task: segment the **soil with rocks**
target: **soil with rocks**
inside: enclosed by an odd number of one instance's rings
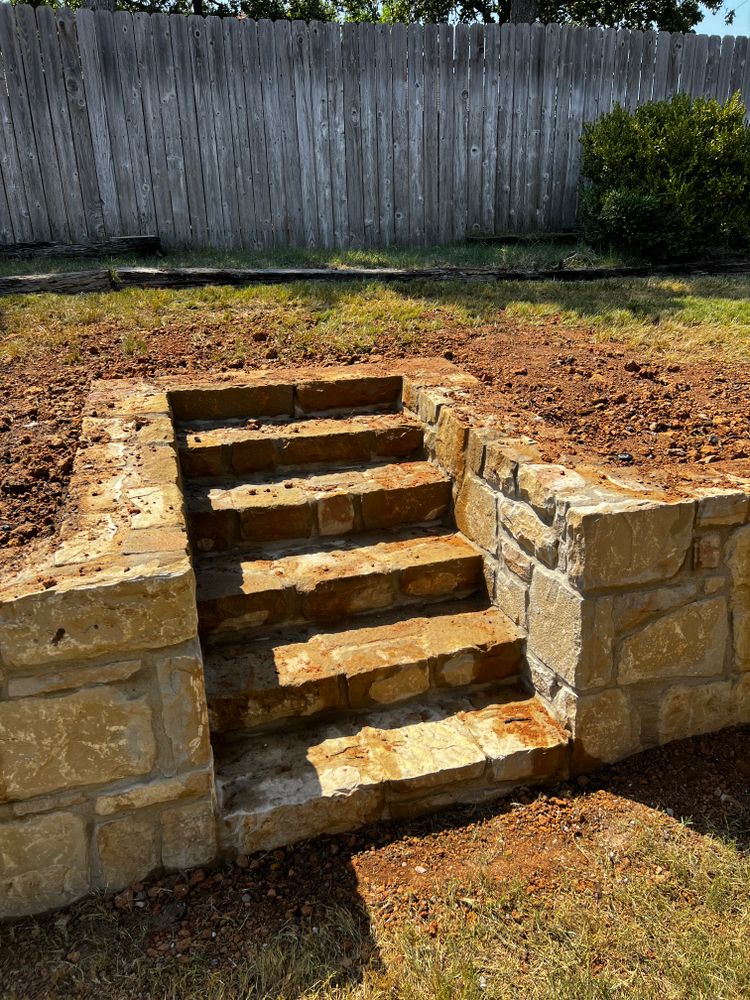
[[[408,924],[431,937],[440,933],[439,895],[447,884],[458,886],[450,904],[464,909],[471,920],[473,900],[459,888],[488,878],[497,891],[519,884],[541,905],[574,880],[584,906],[586,895],[599,893],[597,867],[590,862],[595,851],[606,849],[614,872],[625,872],[632,862],[623,849],[623,829],[635,826],[675,833],[679,819],[689,819],[688,837],[730,832],[740,848],[750,848],[750,727],[739,727],[648,751],[590,776],[543,791],[521,790],[514,798],[479,807],[464,807],[408,823],[378,825],[353,834],[320,838],[255,856],[245,856],[215,870],[199,870],[138,883],[103,902],[87,900],[58,913],[0,929],[0,983],[12,984],[14,998],[71,996],[54,985],[74,965],[84,970],[88,964],[111,983],[92,942],[92,919],[112,925],[117,936],[117,956],[106,960],[124,969],[135,960],[159,966],[196,961],[201,954],[214,968],[234,968],[279,933],[324,926],[332,906],[347,911],[356,930],[358,963],[378,959],[370,927]],[[65,948],[44,946],[46,935],[64,930]],[[657,885],[667,877],[655,862],[645,874]]]
[[[233,369],[365,361],[390,361],[408,354],[445,357],[478,377],[482,386],[470,394],[474,408],[501,416],[511,430],[534,438],[547,461],[600,466],[679,494],[708,478],[750,475],[750,367],[741,365],[663,363],[617,345],[596,343],[588,330],[559,329],[552,320],[544,330],[530,330],[519,321],[500,315],[490,327],[445,329],[421,337],[410,353],[394,340],[384,336],[371,352],[354,356],[327,350],[300,353],[292,345],[269,348],[260,332],[248,338],[249,355]],[[79,340],[79,361],[69,363],[61,353],[8,362],[0,373],[4,404],[0,418],[0,567],[9,572],[35,557],[37,540],[52,538],[61,520],[80,429],[84,401],[92,379],[158,375],[216,370],[216,358],[232,339],[218,320],[202,332],[199,344],[190,324],[176,324],[146,336],[146,356],[125,357],[122,352],[121,332],[102,325],[92,328]]]

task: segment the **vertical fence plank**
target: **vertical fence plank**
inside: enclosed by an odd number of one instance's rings
[[[359,45],[360,59],[360,92],[363,192],[363,238],[366,246],[379,246],[379,219],[380,211],[378,201],[377,170],[378,155],[377,142],[376,67],[376,28],[370,24],[365,24],[360,27]]]
[[[641,63],[641,72],[638,97],[638,104],[643,104],[652,100],[654,85],[656,49],[657,36],[656,32],[646,31],[643,37],[643,49]]]
[[[469,84],[467,146],[467,233],[476,235],[482,232],[482,153],[484,106],[484,27],[478,23],[470,26],[469,39]]]
[[[301,167],[299,159],[299,141],[297,133],[297,121],[292,62],[292,42],[291,23],[284,21],[275,21],[274,26],[277,83],[279,94],[283,159],[283,171],[290,236],[293,246],[305,246],[305,222],[303,204]]]
[[[279,87],[276,68],[276,41],[273,22],[262,18],[258,23],[258,51],[261,75],[258,88],[250,75],[245,83],[253,89],[253,99],[258,101],[263,114],[269,184],[270,209],[272,222],[273,242],[275,246],[287,246],[290,239],[289,214],[287,203]]]
[[[524,171],[525,183],[522,227],[525,232],[536,232],[540,227],[539,209],[540,205],[540,183],[542,128],[542,114],[544,79],[544,49],[545,37],[544,26],[540,24],[532,24],[530,32],[530,65],[528,97],[527,101],[526,162]]]
[[[571,228],[575,223],[577,212],[579,171],[580,167],[580,139],[585,101],[585,58],[586,28],[574,28],[573,55],[570,93],[568,131],[567,137],[568,145],[561,211],[563,228]]]
[[[300,166],[300,182],[302,202],[302,214],[304,230],[303,245],[310,247],[319,246],[317,192],[315,165],[310,78],[309,38],[306,24],[302,21],[293,21],[292,26],[292,76],[296,114],[297,138],[297,154]]]
[[[439,239],[439,75],[439,30],[436,24],[427,24],[424,29],[424,77],[423,100],[424,130],[424,155],[423,159],[424,179],[424,238],[427,245],[436,243]]]
[[[453,157],[453,67],[454,29],[450,24],[440,24],[439,29],[440,61],[439,80],[439,105],[438,112],[439,134],[439,238],[441,243],[448,243],[452,238]]]
[[[733,50],[732,67],[730,77],[728,92],[729,96],[733,95],[738,91],[742,90],[744,72],[748,54],[748,37],[740,36],[735,40],[735,44]]]
[[[170,45],[174,67],[174,78],[182,146],[182,154],[174,147],[172,151],[174,157],[182,156],[189,213],[190,238],[193,245],[206,246],[209,242],[208,214],[198,130],[198,114],[195,96],[190,39],[191,32],[187,17],[169,17],[168,21],[169,31],[165,30],[164,38],[161,43],[164,56],[168,57]],[[169,112],[169,104],[163,108],[163,118]],[[173,170],[179,170],[178,161],[173,160]]]
[[[717,35],[713,35],[709,37],[704,81],[701,90],[704,95],[710,97],[716,97],[717,93],[719,72],[719,65],[721,54],[721,37]]]
[[[669,67],[671,37],[668,32],[658,32],[656,36],[655,47],[654,73],[652,91],[652,100],[663,100],[667,93],[667,78]]]
[[[221,25],[223,36],[225,76],[229,100],[231,137],[234,151],[234,162],[240,244],[246,248],[257,248],[261,245],[257,229],[254,186],[255,182],[252,162],[250,133],[251,115],[247,104],[244,84],[245,72],[242,43],[245,24],[234,18],[222,18]]]
[[[498,144],[498,94],[499,80],[500,38],[499,25],[486,25],[485,32],[484,75],[482,137],[480,233],[491,234],[495,231],[495,189],[497,172]]]
[[[641,71],[641,64],[644,41],[643,31],[634,30],[629,33],[629,51],[626,88],[624,98],[624,103],[627,110],[632,111],[638,106]]]
[[[92,215],[90,226],[85,204],[83,180],[76,157],[71,111],[68,100],[68,93],[53,12],[50,7],[38,7],[35,12],[47,95],[56,150],[62,180],[68,223],[72,240],[82,242],[89,238],[96,239],[103,237],[103,223],[100,210]],[[98,207],[98,190],[94,187],[92,195],[94,207]],[[88,137],[88,123],[85,122],[85,132]],[[88,154],[91,155],[89,138]]]
[[[498,114],[498,144],[496,190],[495,225],[495,232],[503,233],[509,230],[513,131],[514,70],[515,66],[515,24],[503,24],[500,30],[500,52]]]
[[[326,72],[326,59],[324,26],[318,22],[313,22],[309,25],[310,37],[310,85],[312,116],[312,130],[317,196],[319,236],[322,247],[334,247],[334,236],[329,128],[329,105]]]
[[[393,194],[394,176],[393,153],[391,40],[390,27],[384,24],[376,26],[375,52],[376,64],[377,142],[378,168],[377,185],[378,189],[379,227],[381,245],[390,246],[394,241],[394,211]]]
[[[465,239],[467,228],[467,166],[468,114],[469,30],[466,24],[457,24],[454,33],[454,100],[453,104],[454,118],[453,173],[454,190],[453,199],[453,237],[457,240]]]
[[[214,16],[205,18],[209,78],[218,169],[219,187],[223,223],[222,246],[237,247],[242,246],[242,232],[240,223],[230,99],[228,89],[224,36],[221,19]]]
[[[543,125],[540,152],[540,167],[538,225],[541,230],[549,228],[552,194],[554,151],[554,142],[556,115],[558,67],[560,61],[561,29],[559,24],[550,24],[545,27],[545,64],[543,85],[542,116]]]
[[[721,50],[719,59],[718,76],[716,92],[716,97],[723,104],[731,95],[730,85],[732,73],[734,50],[737,41],[733,36],[727,35],[721,41]]]
[[[394,205],[394,226],[395,242],[403,245],[408,244],[410,231],[409,211],[410,203],[409,154],[408,143],[408,91],[406,26],[395,22],[391,27],[392,110],[393,161],[394,177],[393,197]]]
[[[611,112],[613,100],[612,96],[614,71],[617,47],[617,31],[612,28],[608,28],[603,31],[602,48],[601,76],[597,106],[597,113],[599,116]]]
[[[348,200],[346,174],[345,120],[344,106],[342,30],[338,24],[327,24],[323,26],[325,38],[326,62],[326,78],[329,112],[329,152],[331,164],[332,197],[334,240],[336,246],[346,248],[349,244]]]
[[[408,105],[410,196],[409,208],[410,224],[409,242],[413,245],[422,245],[424,241],[425,226],[424,203],[424,58],[423,50],[424,42],[424,28],[420,25],[414,24],[407,27],[408,93]]]
[[[572,65],[575,29],[569,26],[563,26],[561,31],[557,97],[555,117],[555,128],[552,161],[552,181],[551,185],[548,223],[551,228],[560,228],[563,224],[564,213],[563,196],[564,198],[570,119],[570,98]]]
[[[344,133],[345,137],[348,220],[348,245],[361,248],[364,244],[364,207],[362,185],[361,110],[360,103],[358,33],[355,25],[345,24],[342,29],[342,50],[344,95]]]
[[[66,185],[60,171],[48,99],[34,9],[28,6],[17,6],[15,10],[21,78],[19,84],[29,111],[29,122],[32,132],[26,139],[36,148],[44,191],[49,226],[53,239],[67,243],[71,237],[65,201],[64,187],[76,183],[77,178],[73,176]]]
[[[140,83],[150,174],[150,180],[153,194],[157,233],[165,246],[170,247],[176,244],[173,212],[166,161],[165,133],[161,113],[159,88],[152,31],[156,24],[149,15],[140,13],[133,16],[133,29],[138,75]]]
[[[137,214],[137,232],[153,234],[156,230],[156,221],[143,107],[133,31],[133,17],[128,11],[117,11],[114,16],[115,44],[125,118],[125,129],[129,145]]]
[[[51,232],[43,180],[28,101],[18,40],[15,9],[8,4],[0,4],[0,51],[2,55],[4,74],[7,86],[8,108],[8,119],[15,137],[16,155],[19,165],[33,238],[37,240],[50,240]]]
[[[164,150],[165,180],[172,212],[173,237],[175,246],[182,247],[189,245],[191,241],[190,211],[183,144],[182,129],[178,99],[175,62],[172,55],[171,28],[170,18],[163,14],[149,16],[154,63],[153,67],[155,92],[154,101],[159,103],[154,108],[154,128],[161,128]]]
[[[259,25],[250,20],[239,23],[239,34],[241,67],[241,80],[243,87],[247,121],[249,147],[248,151],[252,176],[254,207],[254,247],[265,248],[273,246],[274,241],[268,160],[268,147],[264,115],[261,70],[258,48]]]

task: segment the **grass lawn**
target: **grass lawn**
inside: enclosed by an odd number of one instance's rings
[[[491,333],[510,324],[522,329],[583,329],[600,341],[615,341],[685,361],[721,359],[726,362],[750,361],[750,277],[610,279],[596,282],[480,283],[424,281],[389,284],[354,282],[350,284],[302,283],[237,288],[225,286],[180,290],[138,290],[70,296],[49,294],[8,297],[0,301],[0,361],[62,349],[62,359],[77,361],[82,340],[112,334],[119,338],[123,355],[149,354],[150,342],[169,332],[188,333],[196,344],[215,342],[217,365],[258,355],[258,342],[264,345],[261,357],[271,350],[289,357],[330,352],[376,352],[382,343],[413,349],[423,337],[444,330]]]

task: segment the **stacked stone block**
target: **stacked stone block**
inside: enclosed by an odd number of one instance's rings
[[[646,748],[750,720],[750,484],[737,480],[737,488],[702,489],[691,499],[672,499],[639,483],[604,477],[600,470],[572,469],[542,462],[532,439],[513,439],[497,417],[478,423],[463,404],[461,386],[424,387],[405,382],[404,404],[427,424],[426,444],[435,461],[454,476],[456,526],[485,551],[485,571],[495,603],[525,631],[529,680],[574,734],[574,769],[585,770]]]

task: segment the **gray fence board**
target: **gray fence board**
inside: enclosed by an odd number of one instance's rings
[[[580,169],[581,127],[620,103],[629,108],[682,91],[726,100],[734,92],[750,98],[748,38],[534,25],[346,25],[174,15],[0,6],[0,245],[39,240],[82,242],[155,232],[167,247],[378,246],[448,242],[474,235],[555,230],[575,224]]]

